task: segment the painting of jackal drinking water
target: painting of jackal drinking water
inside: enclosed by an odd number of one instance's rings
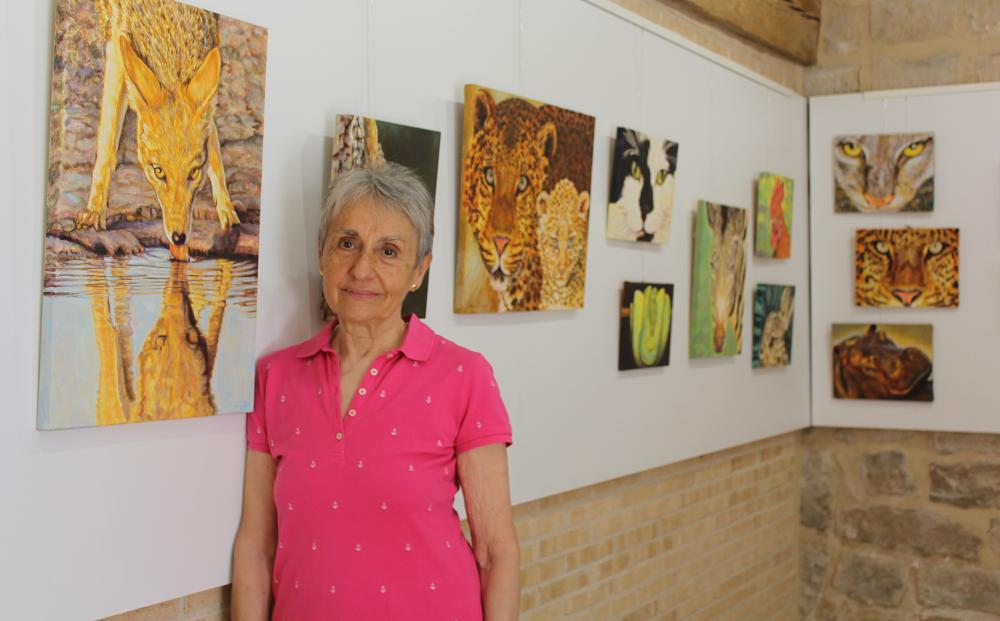
[[[37,428],[55,429],[248,412],[253,402],[258,245],[267,35],[266,29],[172,0],[59,0],[56,4],[45,214],[44,277]]]

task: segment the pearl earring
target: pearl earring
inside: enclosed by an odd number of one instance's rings
[[[416,291],[417,287],[417,284],[415,283],[411,285],[410,290],[412,291]]]

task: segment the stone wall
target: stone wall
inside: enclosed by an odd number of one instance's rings
[[[807,95],[821,95],[896,88],[993,81],[1000,81],[1000,0],[823,0],[818,64],[806,70],[805,91]]]
[[[1000,620],[1000,436],[986,435],[815,428],[803,433],[801,527],[801,613],[804,620],[957,621]]]

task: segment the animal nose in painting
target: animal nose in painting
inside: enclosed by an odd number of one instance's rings
[[[877,197],[873,195],[867,193],[864,195],[867,202],[872,206],[878,208],[883,207],[889,204],[894,198],[893,193],[883,197]]]
[[[186,234],[182,232],[174,232],[171,236],[172,242],[176,245],[180,246],[185,244],[186,238]]]
[[[922,294],[921,290],[917,289],[894,289],[892,292],[894,296],[902,302],[906,306],[911,306],[916,299]]]
[[[508,245],[510,241],[510,238],[505,236],[495,236],[494,241],[498,256],[502,255],[505,249]]]

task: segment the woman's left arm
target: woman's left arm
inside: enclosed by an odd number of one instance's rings
[[[519,545],[514,527],[511,507],[506,447],[502,442],[474,448],[459,454],[457,458],[457,469],[466,507],[472,538],[472,546],[479,570],[484,621],[514,621],[518,618],[520,602],[520,562]]]

